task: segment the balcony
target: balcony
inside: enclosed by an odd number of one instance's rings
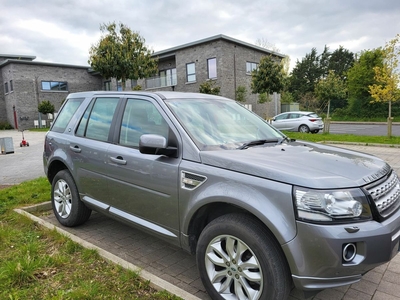
[[[159,76],[148,78],[145,81],[146,89],[160,88],[164,87],[175,86],[177,83],[177,78],[176,74],[170,74],[172,75],[163,76]]]

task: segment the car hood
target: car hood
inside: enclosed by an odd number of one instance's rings
[[[325,189],[332,188],[341,188],[362,186],[378,179],[382,177],[389,172],[390,166],[382,160],[376,157],[367,154],[324,145],[298,141],[280,145],[272,146],[252,147],[242,150],[208,151],[202,151],[200,155],[202,162],[207,165],[231,170],[246,174],[277,181],[300,186]]]

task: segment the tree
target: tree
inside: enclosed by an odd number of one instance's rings
[[[367,50],[360,53],[359,58],[349,70],[347,73],[347,78],[348,100],[349,104],[348,108],[348,112],[350,116],[365,118],[369,118],[371,116],[371,112],[374,112],[375,116],[384,116],[384,110],[382,104],[370,102],[374,99],[370,96],[369,86],[376,83],[374,69],[377,66],[382,66],[383,62],[383,54],[382,49],[379,49]]]
[[[38,111],[43,114],[54,113],[55,109],[54,105],[49,101],[45,100],[38,105]]]
[[[400,83],[399,65],[400,51],[400,34],[397,34],[395,38],[388,42],[385,46],[382,51],[383,57],[383,65],[378,65],[373,68],[374,72],[374,78],[376,82],[369,86],[369,91],[373,99],[372,103],[373,102],[381,102],[388,103],[389,110],[388,111],[388,120],[391,120],[391,106],[392,102],[399,100],[400,96],[400,91],[399,87]]]
[[[276,45],[270,42],[266,39],[265,38],[261,38],[256,40],[255,45],[259,46],[266,49],[271,50],[271,51],[279,53],[280,51],[280,49],[276,47]]]
[[[236,92],[236,100],[240,102],[245,102],[246,100],[246,93],[247,91],[245,86],[238,86]]]
[[[307,53],[301,61],[297,60],[296,64],[292,71],[290,79],[289,90],[293,95],[295,99],[299,99],[303,96],[308,93],[313,93],[316,84],[321,77],[321,71],[319,65],[319,56],[317,52],[316,48],[312,48],[310,53]]]
[[[284,77],[283,68],[281,64],[274,61],[271,56],[263,56],[260,60],[260,62],[257,69],[253,70],[252,75],[251,88],[253,94],[260,94],[264,93],[271,94],[275,92],[279,93],[283,90],[284,86]]]
[[[145,39],[120,22],[118,31],[117,26],[115,23],[104,24],[100,26],[100,30],[104,33],[99,42],[91,47],[89,52],[90,56],[88,62],[92,68],[106,78],[116,78],[118,82],[121,79],[123,91],[125,89],[127,79],[136,80],[152,76],[157,73],[157,60],[151,57],[152,53],[145,45]]]
[[[316,86],[315,90],[315,94],[319,100],[324,102],[328,102],[328,108],[327,117],[329,118],[331,100],[334,100],[334,102],[341,99],[345,99],[347,92],[347,88],[343,80],[337,75],[336,75],[334,71],[330,70],[326,78],[320,79]]]
[[[339,76],[344,82],[347,78],[347,72],[353,65],[355,61],[354,54],[342,46],[338,46],[340,47],[333,52],[332,52],[330,56],[328,69],[334,71],[337,76]]]
[[[215,86],[215,82],[213,81],[207,81],[203,83],[202,83],[199,88],[199,92],[202,93],[206,94],[219,95],[220,91],[220,87],[219,86]]]

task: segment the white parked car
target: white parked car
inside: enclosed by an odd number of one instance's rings
[[[280,130],[292,131],[317,133],[324,128],[324,124],[321,117],[319,117],[316,113],[312,112],[302,111],[292,111],[283,113],[282,113],[272,118],[271,123],[274,127]]]

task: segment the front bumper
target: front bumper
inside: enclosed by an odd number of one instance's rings
[[[392,259],[399,252],[400,226],[400,209],[388,219],[381,223],[374,221],[336,225],[319,225],[297,221],[298,234],[296,238],[283,246],[292,273],[292,277],[296,288],[306,291],[319,290],[355,283],[360,280],[362,275],[371,269]],[[349,244],[355,244],[354,258],[347,262],[343,257],[344,247]]]

